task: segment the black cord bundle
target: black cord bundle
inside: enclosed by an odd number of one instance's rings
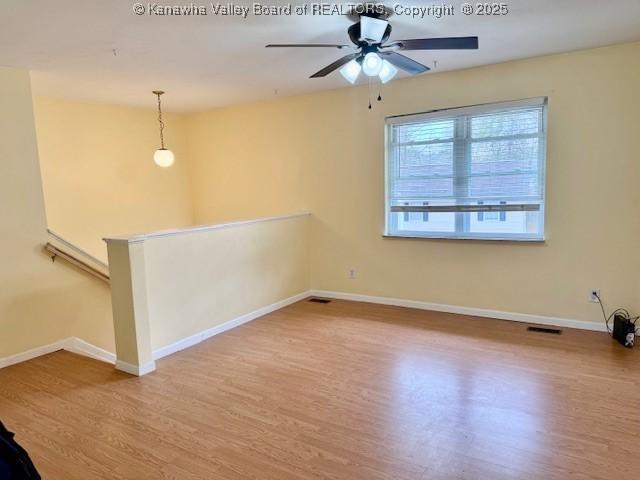
[[[638,334],[638,327],[636,327],[636,323],[640,316],[631,317],[629,311],[623,308],[619,308],[615,310],[608,316],[606,315],[602,300],[601,299],[598,294],[594,292],[594,295],[598,301],[602,312],[608,335],[612,336],[613,332],[610,328],[610,320],[618,314],[622,315],[625,319],[630,321],[634,326],[635,333]]]

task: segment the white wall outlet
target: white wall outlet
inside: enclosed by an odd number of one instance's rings
[[[350,280],[356,279],[357,275],[357,273],[355,269],[352,268],[347,271],[347,275],[348,279],[352,279]]]
[[[601,299],[600,290],[598,289],[591,289],[589,292],[589,301],[593,303],[597,303],[599,302],[598,297],[600,297]]]

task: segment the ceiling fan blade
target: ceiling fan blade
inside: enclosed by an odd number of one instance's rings
[[[400,50],[436,50],[459,49],[478,49],[478,37],[472,36],[474,37],[453,37],[437,38],[419,39],[399,40],[393,42],[384,47],[389,47],[396,48]]]
[[[367,16],[360,16],[360,39],[368,42],[372,44],[380,43],[384,37],[388,24],[387,20],[384,20]]]
[[[335,48],[339,49],[350,48],[354,47],[350,45],[336,44],[269,44],[264,47],[267,48]]]
[[[344,65],[360,56],[360,52],[356,52],[345,56],[341,58],[312,75],[310,78],[319,78],[324,77],[336,70]]]
[[[430,70],[430,68],[412,59],[398,53],[394,52],[379,52],[383,57],[385,59],[395,66],[413,75],[421,74]]]

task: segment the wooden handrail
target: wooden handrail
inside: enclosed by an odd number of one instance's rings
[[[57,256],[63,259],[82,270],[110,284],[110,279],[109,275],[104,273],[81,260],[69,253],[62,250],[48,242],[44,247],[51,257],[53,262]]]
[[[60,250],[74,257],[81,259],[86,263],[103,272],[108,272],[108,266],[104,261],[99,259],[76,245],[67,240],[60,235],[50,229],[47,229],[48,235],[48,242],[50,243]]]

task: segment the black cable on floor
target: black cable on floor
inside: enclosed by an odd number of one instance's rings
[[[605,324],[607,332],[610,336],[613,336],[613,332],[610,328],[610,320],[618,314],[622,315],[625,319],[630,321],[634,326],[634,331],[637,337],[638,333],[639,327],[636,327],[637,320],[640,318],[640,316],[631,317],[629,311],[623,308],[619,308],[615,310],[608,316],[606,314],[603,303],[598,293],[592,293],[596,298],[600,306]]]

